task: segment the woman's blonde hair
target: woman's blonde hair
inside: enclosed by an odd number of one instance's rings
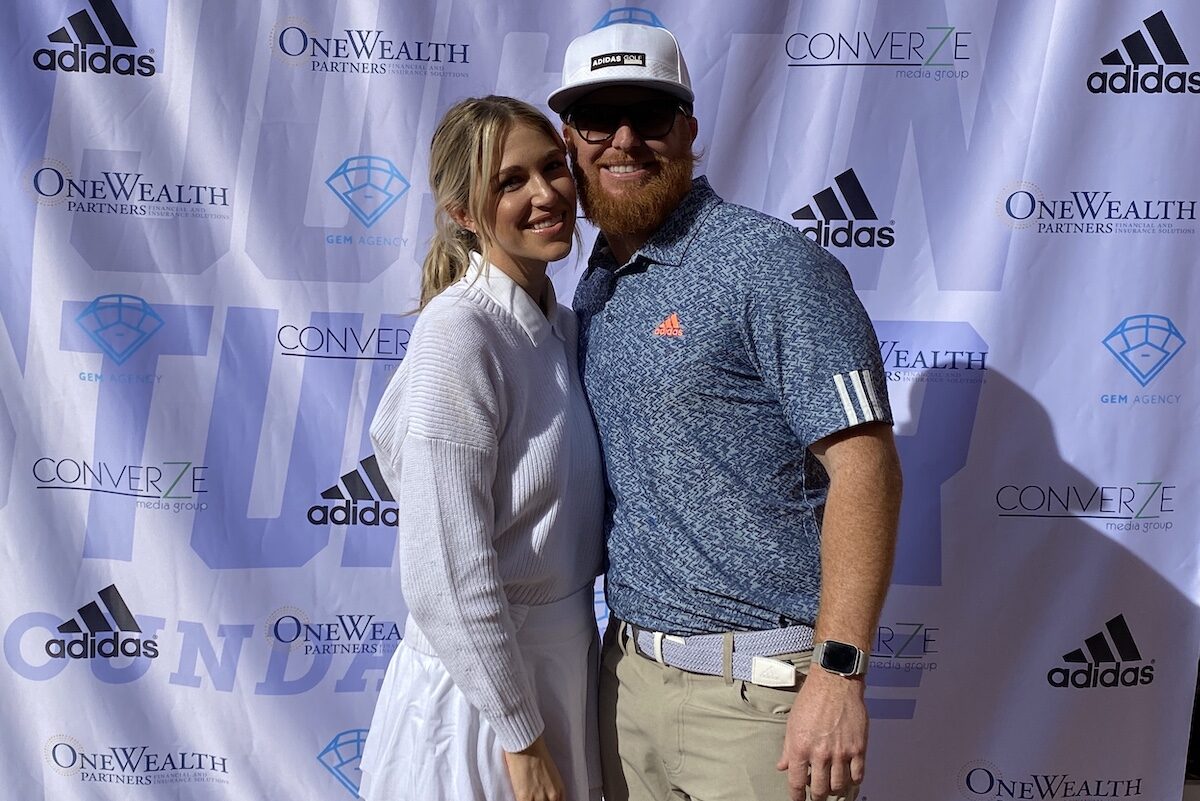
[[[492,95],[462,100],[449,109],[439,124],[431,143],[429,183],[436,206],[435,231],[422,267],[420,308],[466,273],[471,250],[480,252],[486,263],[490,246],[494,240],[491,179],[498,173],[502,147],[506,136],[519,124],[526,124],[546,135],[565,149],[560,134],[544,115],[528,103],[510,97]],[[469,231],[458,224],[451,214],[462,211],[473,221],[476,232]]]

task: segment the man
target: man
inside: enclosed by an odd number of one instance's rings
[[[614,619],[605,637],[600,696],[605,795],[608,801],[795,799],[853,796],[862,780],[867,731],[863,673],[891,572],[901,481],[877,340],[843,267],[791,225],[720,200],[703,177],[692,179],[697,124],[688,72],[674,37],[665,29],[619,23],[575,38],[566,51],[562,85],[547,101],[562,118],[585,215],[602,231],[574,299],[581,323],[581,371],[600,433],[609,486],[607,592]]]

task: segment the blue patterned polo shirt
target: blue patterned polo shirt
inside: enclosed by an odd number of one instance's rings
[[[702,176],[668,220],[625,266],[617,264],[600,236],[573,301],[581,323],[580,370],[599,430],[608,483],[606,592],[615,616],[647,628],[682,635],[730,630],[764,629],[815,621],[820,583],[819,541],[828,477],[807,446],[830,434],[868,421],[892,422],[876,334],[840,262],[793,227],[767,215],[722,201]]]

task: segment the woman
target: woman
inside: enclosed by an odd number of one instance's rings
[[[384,394],[370,430],[381,469],[400,506],[399,550],[404,594],[410,610],[404,641],[389,665],[363,755],[361,796],[368,801],[494,801],[586,801],[600,798],[594,717],[595,629],[590,588],[601,562],[602,489],[597,442],[576,369],[576,324],[573,312],[557,303],[545,266],[568,255],[574,233],[576,196],[563,142],[550,122],[528,103],[493,96],[460,102],[445,115],[432,140],[430,182],[437,206],[437,229],[422,275],[422,310],[400,369]]]

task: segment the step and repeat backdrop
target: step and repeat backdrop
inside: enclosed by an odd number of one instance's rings
[[[573,35],[618,21],[668,26],[682,42],[696,87],[703,171],[724,197],[788,220],[844,261],[878,329],[907,480],[895,578],[873,648],[867,694],[874,721],[863,801],[985,801],[989,799],[1179,799],[1200,640],[1197,480],[1198,229],[1200,98],[1200,10],[1185,0],[945,2],[587,1],[381,0],[26,0],[5,5],[0,140],[6,164],[0,237],[0,667],[2,796],[14,799],[347,799],[356,796],[358,756],[388,660],[402,638],[405,607],[396,557],[397,500],[379,476],[366,431],[384,387],[404,358],[433,209],[426,178],[428,141],[443,111],[463,96],[507,93],[543,106]],[[583,263],[578,254],[551,268],[560,297],[570,297]]]

